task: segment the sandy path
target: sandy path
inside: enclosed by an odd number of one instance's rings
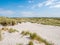
[[[33,32],[35,32],[42,37],[47,40],[54,43],[54,45],[60,45],[60,27],[54,26],[43,25],[34,23],[32,23],[26,22],[28,23],[24,23],[13,26],[9,26],[9,28],[14,28],[20,31],[21,32],[23,30],[27,30]],[[4,32],[7,34],[4,34],[4,40],[0,42],[0,45],[15,45],[17,43],[25,43],[23,44],[28,43],[29,39],[21,38],[20,34],[16,32],[17,33],[8,34],[10,33]],[[34,44],[37,45],[39,44]]]

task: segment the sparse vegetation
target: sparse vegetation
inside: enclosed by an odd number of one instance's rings
[[[2,34],[0,29],[0,42],[2,39]]]
[[[9,33],[18,32],[16,29],[10,28],[8,31]]]
[[[52,44],[48,42],[39,36],[35,33],[32,33],[30,36],[30,37],[32,40],[36,40],[40,42],[45,43],[47,45],[52,45]]]
[[[4,38],[1,36],[5,33],[1,33],[4,31],[8,31],[9,33],[18,32],[20,32],[18,30],[11,28],[4,27],[0,28],[0,41]]]
[[[18,20],[18,22],[28,22],[41,24],[48,25],[60,26],[60,18],[56,18],[55,16],[55,18],[51,17],[42,17],[38,18],[40,17],[36,18],[38,17],[35,17],[31,18],[12,18]]]
[[[60,26],[60,18],[12,18],[4,17],[0,17],[0,24],[4,26],[13,26],[17,24],[17,23],[26,22],[36,23],[40,24],[49,25]],[[47,41],[35,33],[32,33],[28,31],[23,31],[20,33],[24,36],[27,35],[25,36],[29,35],[29,39],[31,40],[28,45],[33,45],[33,42],[31,41],[34,41],[35,40],[41,43],[44,43],[46,45],[53,45]],[[0,31],[0,40],[2,40],[2,37],[1,30],[7,31],[6,30],[10,33],[17,32],[19,32],[15,29],[11,28],[9,29],[5,27],[3,27]],[[19,45],[23,45],[21,44],[16,44]]]
[[[54,18],[50,17],[52,18],[45,17],[42,17],[38,18],[40,17],[36,18],[37,17],[31,18],[12,18],[4,17],[0,17],[0,24],[4,26],[13,25],[18,24],[16,23],[27,22],[36,23],[40,24],[49,25],[60,26],[60,18]]]
[[[32,41],[31,41],[27,44],[30,45],[34,45]]]
[[[5,31],[9,29],[6,27],[3,27],[0,29]]]
[[[1,30],[8,31],[9,33],[16,32],[20,32],[17,30],[12,28],[2,27]]]
[[[31,33],[28,31],[23,31],[20,33],[24,36],[25,35],[29,35]]]
[[[4,17],[0,17],[0,24],[4,26],[7,26],[12,25],[12,26],[18,23],[17,22],[15,19]]]
[[[31,33],[30,36],[31,39],[34,40],[37,38],[37,34],[35,33]]]
[[[28,31],[22,31],[22,33],[20,34],[24,35],[28,35],[26,34],[30,35],[30,39],[33,40],[35,40],[41,43],[45,43],[45,45],[52,45],[52,44],[48,42],[39,36],[35,33],[30,33],[32,32],[26,33]]]

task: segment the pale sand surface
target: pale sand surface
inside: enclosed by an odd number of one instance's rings
[[[37,33],[39,35],[44,39],[45,39],[50,42],[54,43],[54,45],[60,45],[60,27],[56,26],[52,26],[39,24],[27,22],[26,23],[22,23],[14,26],[8,26],[8,28],[13,28],[19,30],[19,34],[18,32],[12,33],[4,32],[3,39],[4,40],[0,41],[0,45],[16,45],[16,43],[22,43],[24,45],[28,44],[29,40],[28,37],[27,39],[25,35],[25,37],[21,37],[21,36],[20,32],[24,31],[24,30]],[[45,44],[41,44],[34,42],[34,45],[43,45]]]

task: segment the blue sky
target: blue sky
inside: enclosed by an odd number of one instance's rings
[[[0,16],[14,17],[60,17],[60,0],[0,0]]]

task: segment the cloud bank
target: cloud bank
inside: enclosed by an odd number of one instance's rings
[[[53,8],[60,8],[60,1],[58,0],[47,0],[45,1],[40,3],[36,3],[38,4],[32,6],[31,8],[35,8],[38,7],[38,8],[46,6],[46,7]]]

